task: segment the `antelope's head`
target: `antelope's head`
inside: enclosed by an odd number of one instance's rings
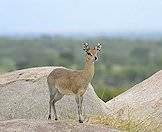
[[[83,49],[86,53],[86,57],[88,60],[93,62],[98,60],[98,56],[97,58],[98,53],[101,49],[101,44],[99,43],[94,47],[89,47],[89,44],[88,43],[84,43],[83,45]]]

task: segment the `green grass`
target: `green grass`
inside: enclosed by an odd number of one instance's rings
[[[127,88],[120,88],[108,87],[103,85],[99,85],[97,89],[95,89],[95,91],[99,98],[103,100],[105,102],[106,102],[112,99],[122,93],[126,91],[127,90],[129,89]]]

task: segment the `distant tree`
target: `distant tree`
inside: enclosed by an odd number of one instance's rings
[[[130,53],[131,57],[132,57],[136,59],[138,63],[143,64],[148,64],[149,63],[150,53],[150,49],[141,47],[136,47],[138,48],[134,48]]]

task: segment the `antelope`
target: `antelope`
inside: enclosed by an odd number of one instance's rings
[[[78,109],[79,123],[83,123],[82,109],[82,105],[83,97],[84,93],[85,93],[89,83],[90,83],[94,75],[94,62],[98,60],[97,54],[101,49],[101,44],[99,43],[94,47],[89,47],[89,45],[88,43],[84,43],[83,45],[83,49],[86,53],[85,57],[85,61],[84,68],[81,70],[76,70],[68,69],[63,67],[54,69],[49,75],[47,78],[48,85],[49,89],[50,96],[49,107],[49,114],[48,119],[51,119],[51,105],[52,107],[54,112],[55,118],[55,120],[58,120],[56,112],[55,103],[61,99],[64,95],[74,95],[77,105]]]

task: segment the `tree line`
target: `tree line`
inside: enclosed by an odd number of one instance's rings
[[[146,39],[136,39],[117,37],[107,37],[103,36],[95,37],[75,37],[55,36],[41,35],[43,36],[29,37],[0,37],[0,74],[2,73],[26,68],[42,66],[64,66],[68,68],[79,69],[83,68],[84,58],[84,52],[82,48],[82,43],[87,41],[90,45],[94,45],[98,42],[102,43],[102,49],[99,55],[99,59],[95,67],[95,75],[92,83],[99,97],[106,101],[111,99],[125,90],[147,78],[157,71],[161,69],[162,65],[162,39],[154,40]]]

